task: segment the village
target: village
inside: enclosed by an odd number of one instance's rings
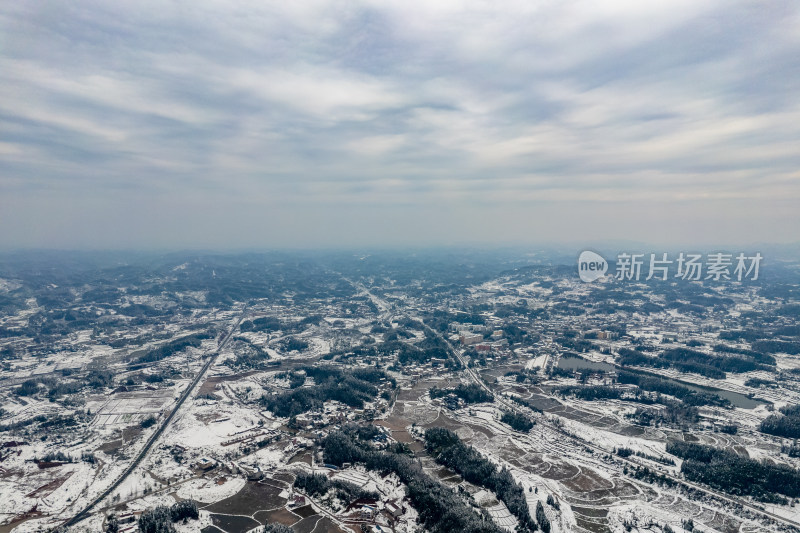
[[[432,527],[401,473],[370,469],[364,461],[328,462],[330,439],[350,437],[362,454],[416,464],[424,482],[450,489],[468,514],[505,531],[518,531],[527,519],[553,531],[622,532],[634,527],[678,531],[689,516],[702,531],[791,531],[800,520],[793,496],[736,494],[687,476],[675,441],[712,447],[752,460],[800,468],[792,439],[765,432],[765,424],[800,402],[800,360],[792,353],[754,351],[764,341],[736,337],[754,329],[759,316],[783,305],[752,287],[680,288],[642,284],[620,287],[611,281],[591,286],[544,268],[493,276],[438,297],[412,283],[405,287],[321,272],[322,284],[335,287],[336,295],[287,293],[219,306],[196,290],[174,297],[117,295],[112,304],[81,299],[69,312],[101,317],[114,327],[79,329],[28,297],[18,311],[2,318],[4,359],[0,458],[0,530],[22,533],[66,527],[76,531],[136,530],[153,509],[186,503],[197,508],[197,518],[175,522],[177,531],[240,533],[279,523],[298,532],[371,531],[413,532]],[[446,428],[493,467],[512,476],[526,509],[442,459],[428,441],[430,428]],[[791,352],[793,317],[769,314],[768,327]],[[35,340],[44,324],[65,330],[47,351]],[[610,304],[603,291],[624,292],[628,297]]]

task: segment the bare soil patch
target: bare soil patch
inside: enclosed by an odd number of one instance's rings
[[[35,507],[27,512],[16,516],[7,524],[0,526],[0,533],[9,533],[15,528],[22,523],[29,520],[43,516],[41,512],[39,512]]]
[[[143,430],[140,425],[135,425],[126,427],[122,431],[122,439],[123,443],[128,442],[141,434]]]
[[[115,455],[119,451],[123,444],[123,441],[120,439],[114,439],[116,440],[109,441],[99,446],[95,451],[100,451],[109,455]]]
[[[299,452],[292,457],[289,461],[289,464],[296,463],[304,463],[310,465],[312,464],[312,456],[310,452]]]
[[[30,498],[41,497],[47,496],[63,484],[73,474],[71,472],[67,474],[56,478],[26,495],[26,497]]]

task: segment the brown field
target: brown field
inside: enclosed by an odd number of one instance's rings
[[[570,496],[569,501],[573,504],[580,506],[599,506],[608,505],[614,501],[637,498],[644,499],[648,499],[639,488],[626,480],[618,478],[614,478],[611,487],[598,489],[589,491],[574,491],[575,493]],[[653,492],[652,494],[648,494],[650,500],[656,499],[659,495]]]
[[[316,533],[344,533],[342,529],[339,527],[331,520],[327,517],[323,517],[317,524],[313,532]]]
[[[443,483],[450,485],[458,485],[463,481],[461,477],[457,474],[448,468],[443,467],[432,472],[433,476]]]
[[[138,436],[142,433],[143,429],[138,425],[128,426],[122,430],[122,439],[123,443],[132,440]]]
[[[293,512],[303,518],[307,518],[316,514],[316,512],[310,504],[300,507],[296,508]]]
[[[548,471],[541,476],[555,480],[563,480],[572,478],[580,473],[580,469],[573,465],[565,463],[553,463]]]
[[[289,526],[299,521],[301,517],[284,508],[277,509],[266,511],[259,511],[254,514],[254,518],[258,521],[263,524],[275,522]]]
[[[220,513],[242,515],[251,515],[260,510],[266,510],[281,507],[287,503],[285,499],[279,496],[281,489],[264,483],[254,482],[248,482],[237,494],[205,507],[205,509],[213,513]]]
[[[384,420],[380,420],[376,422],[376,424],[385,427],[391,431],[404,431],[408,423],[405,419],[399,416],[392,414]]]
[[[588,507],[571,506],[572,511],[577,514],[592,518],[602,518],[606,517],[608,513],[608,509],[586,508]]]
[[[626,436],[630,436],[637,437],[642,435],[646,432],[644,429],[638,426],[632,425],[628,425],[621,427],[617,430],[616,428],[614,431],[621,435]]]
[[[413,443],[415,441],[409,432],[405,428],[410,424],[405,418],[392,414],[384,420],[378,421],[376,424],[384,427],[390,430],[392,437],[399,442],[409,444]]]
[[[273,481],[278,481],[284,483],[291,484],[294,482],[295,476],[289,473],[277,473],[272,476]]]
[[[208,394],[213,394],[216,389],[217,384],[226,381],[236,381],[254,374],[258,371],[249,371],[243,373],[227,376],[215,376],[207,378],[200,386],[197,393],[197,397],[201,397]]]
[[[311,533],[316,528],[317,524],[322,518],[320,515],[315,514],[306,518],[305,518],[293,526],[292,526],[296,533]]]
[[[115,455],[119,450],[122,447],[123,443],[121,439],[116,439],[105,443],[98,447],[95,451],[101,451],[109,455]]]
[[[464,425],[448,417],[443,413],[437,418],[437,419],[429,423],[423,424],[422,427],[427,429],[433,427],[441,427],[455,431],[464,427]]]
[[[289,461],[289,464],[302,462],[310,465],[312,464],[312,456],[310,452],[299,452],[292,457]]]
[[[580,475],[563,481],[563,485],[569,489],[576,492],[590,492],[603,489],[607,490],[611,489],[615,486],[612,482],[601,477],[595,473],[589,470],[583,470]]]
[[[421,442],[417,441],[412,441],[414,442],[409,443],[409,447],[414,454],[418,455],[424,452],[424,446]]]
[[[518,459],[526,455],[526,452],[525,452],[515,445],[509,444],[501,446],[502,457],[508,460],[513,459]]]
[[[245,533],[251,529],[252,529],[261,525],[253,519],[247,516],[216,514],[211,514],[210,516],[212,521],[215,526],[228,533]]]

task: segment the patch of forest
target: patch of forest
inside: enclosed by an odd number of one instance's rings
[[[730,405],[730,401],[712,393],[699,392],[671,381],[665,380],[655,376],[650,376],[634,372],[622,371],[618,373],[617,382],[624,384],[633,384],[643,390],[665,394],[676,397],[688,405],[697,406],[711,405],[716,406],[725,407]]]
[[[536,423],[534,420],[523,414],[510,411],[504,411],[500,421],[512,427],[514,430],[526,433],[530,431]]]
[[[321,366],[313,367],[309,366],[304,368],[306,375],[315,379],[316,386],[307,388],[297,388],[277,394],[266,394],[261,399],[261,404],[278,416],[287,417],[295,416],[313,409],[320,409],[325,401],[335,400],[354,408],[363,408],[365,402],[372,401],[378,396],[378,384],[385,382],[390,384],[392,388],[396,385],[395,381],[381,370],[374,368],[359,368],[345,369],[329,366]]]
[[[337,498],[348,503],[360,498],[366,498],[377,499],[379,495],[373,491],[368,491],[352,483],[340,480],[330,480],[325,474],[312,474],[300,471],[297,475],[293,485],[307,494],[313,497],[317,497],[324,496],[332,490]]]
[[[685,348],[676,348],[664,351],[658,356],[649,356],[637,350],[622,348],[619,352],[618,363],[623,366],[645,366],[655,368],[672,368],[683,372],[699,374],[709,378],[722,379],[726,378],[726,372],[741,373],[757,370],[774,370],[773,366],[764,363],[771,360],[771,364],[774,364],[774,359],[768,359],[760,356],[758,361],[753,357],[739,353],[723,356],[703,353]]]
[[[146,353],[135,360],[132,365],[151,362],[157,362],[173,355],[189,347],[199,348],[203,340],[207,339],[214,338],[214,334],[210,332],[204,332],[202,333],[197,333],[180,338],[169,342],[156,348],[150,350]]]
[[[683,459],[681,471],[689,481],[705,483],[715,489],[736,495],[748,495],[765,502],[786,502],[780,495],[792,498],[800,496],[800,471],[785,465],[762,461],[740,456],[733,451],[706,445],[679,441],[669,441],[666,447],[666,452]]]
[[[476,384],[472,383],[467,385],[461,384],[452,388],[444,388],[432,387],[429,391],[431,398],[440,398],[452,394],[464,400],[467,404],[489,402],[494,401],[494,396],[489,392]]]
[[[419,520],[425,528],[433,533],[450,533],[456,531],[460,533],[503,533],[504,530],[495,524],[487,513],[467,504],[464,497],[427,475],[416,461],[407,455],[371,449],[367,444],[358,438],[356,428],[346,426],[343,430],[330,433],[322,442],[324,459],[327,464],[340,465],[344,463],[362,463],[369,469],[387,475],[394,473],[406,485],[409,501],[419,515]]]
[[[796,405],[794,406],[786,406],[779,409],[780,414],[772,414],[762,421],[758,429],[764,433],[781,437],[795,439],[800,438],[800,406]]]
[[[440,463],[452,469],[467,481],[490,490],[500,499],[517,519],[521,526],[529,530],[536,530],[536,524],[530,515],[524,491],[521,485],[515,482],[512,475],[505,467],[498,469],[496,465],[481,454],[474,448],[463,443],[455,433],[445,428],[431,428],[425,431],[425,443],[427,451]]]

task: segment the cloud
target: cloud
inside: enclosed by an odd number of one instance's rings
[[[565,223],[585,216],[606,217],[600,225],[619,238],[667,238],[654,220],[632,229],[619,212],[665,213],[672,208],[696,223],[670,238],[760,239],[796,240],[800,217],[784,206],[800,200],[799,152],[800,106],[795,93],[800,79],[800,7],[789,1],[764,5],[747,2],[511,2],[499,8],[491,2],[215,2],[76,2],[11,2],[0,7],[0,234],[0,246],[228,246],[234,233],[236,245],[317,244],[332,238],[343,244],[428,240],[432,243],[492,238],[530,240],[543,237],[525,230],[558,219],[549,238],[575,238],[580,224]],[[288,224],[281,234],[241,231],[242,225]],[[411,218],[431,230],[399,229]],[[722,221],[712,232],[707,223],[712,213]],[[136,213],[148,213],[148,221],[126,216]],[[159,226],[185,229],[159,232]],[[332,234],[321,238],[320,225]]]

